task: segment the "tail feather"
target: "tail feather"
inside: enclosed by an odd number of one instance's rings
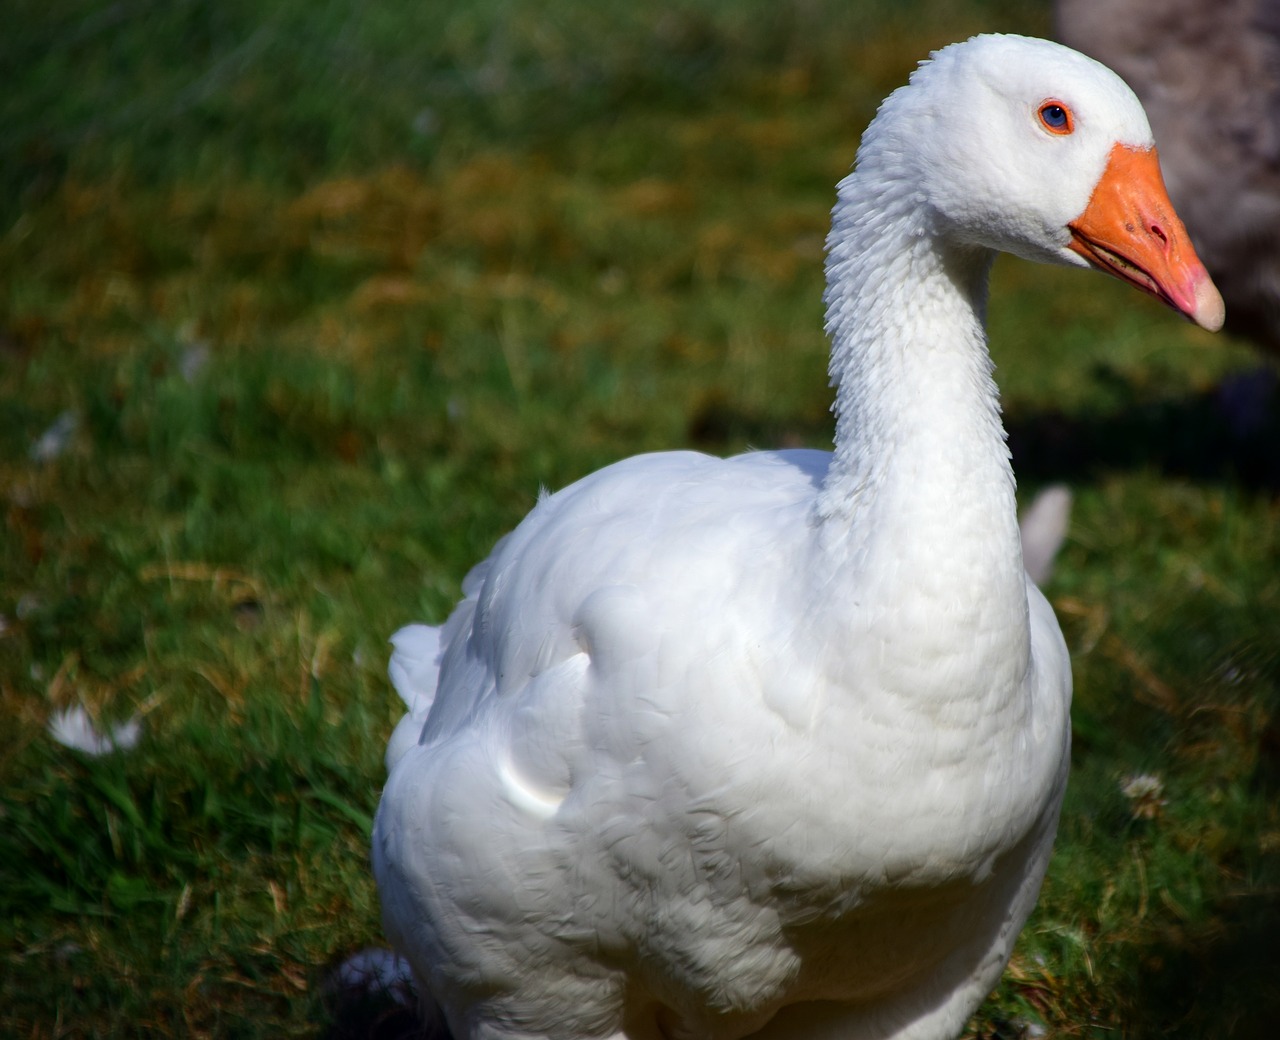
[[[1053,485],[1042,490],[1024,510],[1019,522],[1025,570],[1035,584],[1042,587],[1051,577],[1056,557],[1065,539],[1068,530],[1072,505],[1072,492],[1064,485]]]
[[[385,760],[388,772],[410,747],[416,744],[436,693],[442,649],[440,628],[419,624],[403,627],[391,637],[393,649],[388,671],[392,684],[409,710],[394,731],[388,743]]]

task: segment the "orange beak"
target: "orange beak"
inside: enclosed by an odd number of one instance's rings
[[[1121,279],[1158,298],[1205,329],[1215,331],[1222,327],[1225,314],[1224,301],[1195,252],[1166,192],[1155,149],[1141,150],[1117,144],[1084,212],[1068,225],[1073,239],[1068,247],[1099,269]]]

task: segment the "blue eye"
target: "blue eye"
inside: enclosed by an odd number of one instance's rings
[[[1072,133],[1074,127],[1070,110],[1061,102],[1050,100],[1043,103],[1039,108],[1038,115],[1042,125],[1052,133],[1063,135]]]

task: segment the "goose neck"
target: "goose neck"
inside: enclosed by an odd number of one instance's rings
[[[997,562],[992,580],[1020,586],[1023,579],[1012,474],[984,330],[988,275],[994,254],[987,249],[952,241],[934,228],[925,204],[909,193],[887,197],[856,184],[857,173],[841,185],[828,252],[827,328],[832,341],[830,373],[836,392],[837,432],[833,459],[819,499],[817,521],[831,542],[840,543],[864,559],[879,545],[900,559],[907,540],[920,567],[929,567],[930,558],[982,554],[985,567]]]

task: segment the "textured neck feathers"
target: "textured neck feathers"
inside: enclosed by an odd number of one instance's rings
[[[900,572],[904,581],[922,584],[941,597],[997,596],[1026,610],[1013,481],[983,324],[988,275],[993,257],[991,250],[951,242],[937,230],[931,210],[909,182],[858,171],[841,183],[828,246],[827,330],[832,342],[830,373],[836,392],[837,435],[834,456],[817,504],[817,519],[827,549],[869,573]]]

